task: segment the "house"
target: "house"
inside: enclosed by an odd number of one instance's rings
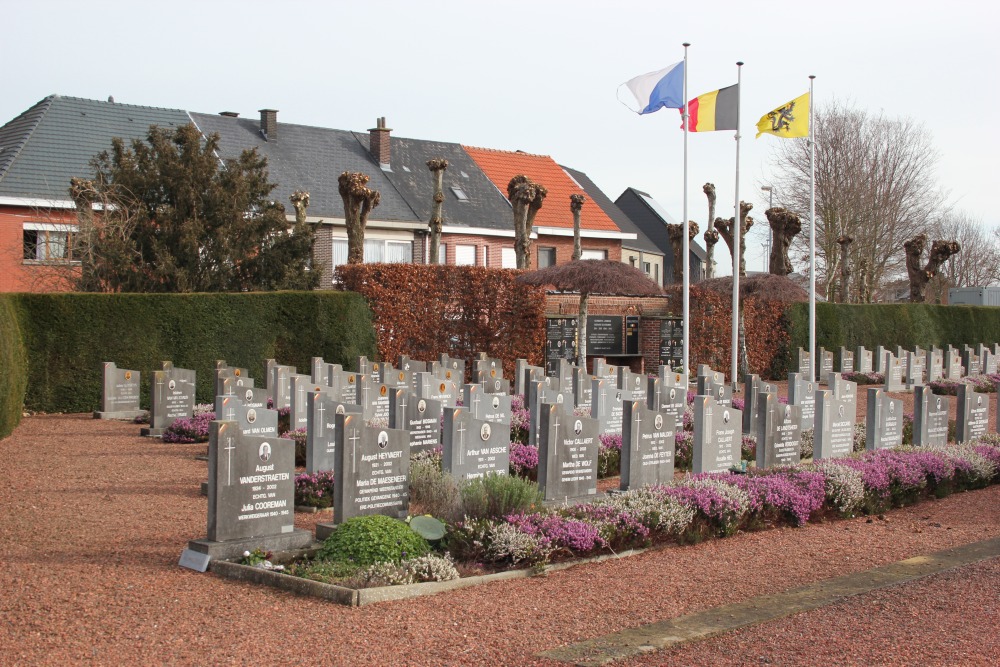
[[[92,175],[91,158],[112,146],[112,138],[144,139],[151,124],[167,128],[193,123],[204,135],[218,134],[220,158],[235,158],[252,147],[267,159],[270,179],[278,185],[271,196],[286,207],[289,220],[295,220],[289,197],[299,189],[310,193],[307,221],[316,225],[313,265],[323,269],[322,288],[333,288],[333,267],[346,261],[347,241],[343,207],[336,180],[344,170],[369,174],[369,187],[379,191],[382,200],[369,216],[365,241],[366,262],[426,262],[429,249],[428,223],[433,205],[434,180],[426,162],[441,157],[449,161],[444,180],[443,231],[439,258],[448,264],[515,267],[512,209],[506,197],[506,185],[514,175],[523,174],[546,187],[549,194],[535,221],[531,267],[570,261],[573,239],[573,219],[569,207],[569,194],[585,194],[588,198],[581,215],[583,256],[622,260],[622,242],[636,244],[638,237],[624,214],[581,173],[559,166],[551,157],[394,136],[382,117],[367,133],[279,122],[277,109],[261,109],[259,118],[244,118],[233,112],[210,114],[50,95],[0,129],[0,291],[32,291],[69,289],[78,264],[72,256],[72,234],[77,231],[75,206],[68,193],[70,178]],[[666,269],[650,255],[640,255],[638,266],[648,264],[651,276]]]
[[[674,261],[673,250],[665,229],[666,224],[677,224],[676,220],[654,199],[648,194],[634,188],[627,188],[614,202],[634,224],[664,254],[663,275],[663,284],[674,283]],[[697,282],[705,279],[707,256],[703,247],[696,239],[692,239],[689,245],[690,282]]]

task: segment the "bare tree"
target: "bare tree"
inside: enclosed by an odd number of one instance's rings
[[[573,217],[574,241],[574,248],[572,256],[573,261],[579,260],[582,255],[582,251],[580,231],[581,226],[580,221],[582,207],[586,199],[584,195],[576,194],[570,194],[570,207]]]
[[[360,264],[364,262],[364,240],[367,221],[370,211],[380,204],[380,192],[367,187],[370,177],[362,172],[349,172],[345,171],[338,178],[339,193],[343,199],[348,240],[348,264]]]
[[[775,275],[786,276],[792,272],[793,268],[789,258],[789,247],[793,239],[801,230],[801,222],[798,214],[781,207],[774,207],[765,211],[765,215],[772,233],[773,240],[769,262],[769,273]]]
[[[849,248],[851,243],[853,243],[853,238],[847,235],[842,235],[836,239],[841,248],[840,263],[841,268],[840,299],[840,303],[850,303],[849,294],[850,281],[851,273],[849,257]]]
[[[940,218],[935,226],[935,237],[956,240],[965,251],[951,257],[942,265],[940,272],[951,287],[966,287],[994,285],[1000,283],[1000,229],[991,230],[983,226],[982,220],[961,211],[954,211],[946,214]]]
[[[708,222],[706,230],[703,237],[706,245],[706,266],[705,279],[710,280],[714,278],[714,248],[719,239],[719,232],[715,229],[716,189],[713,183],[704,183],[703,190],[708,200]]]
[[[434,176],[434,205],[432,215],[429,222],[430,236],[430,245],[428,263],[436,265],[439,261],[439,255],[440,241],[443,228],[443,179],[444,173],[448,166],[448,160],[441,158],[427,160],[426,165]]]
[[[958,253],[961,249],[959,243],[952,241],[937,240],[932,243],[927,263],[924,267],[920,266],[921,258],[928,239],[927,235],[922,233],[904,243],[906,254],[906,263],[910,286],[910,302],[921,303],[925,301],[924,290],[931,278],[935,277],[940,266],[952,256]]]
[[[531,242],[530,235],[534,220],[547,194],[547,189],[543,186],[532,181],[523,175],[515,175],[508,184],[508,199],[512,205],[514,221],[515,238],[516,268],[521,269],[526,269],[530,267],[530,254]]]
[[[310,197],[308,192],[300,190],[296,190],[290,197],[290,202],[295,210],[296,224],[304,224],[306,221]]]
[[[673,251],[673,274],[674,282],[679,283],[683,281],[683,224],[679,223],[666,223],[668,237]],[[697,223],[693,221],[689,221],[688,237],[690,242],[696,237],[699,231],[699,227]]]
[[[887,281],[900,277],[905,265],[902,241],[929,230],[943,199],[934,177],[938,154],[933,148],[929,131],[910,118],[895,119],[835,102],[815,109],[814,134],[816,145],[815,209],[817,274],[820,281],[827,289],[826,298],[830,298],[839,278],[837,270],[842,250],[836,239],[846,235],[853,238],[848,260],[853,268],[850,289],[859,302],[870,302],[875,291]],[[806,141],[774,142],[772,163],[788,207],[805,217],[809,209],[809,147]],[[809,235],[802,235],[795,241],[796,249],[804,252]]]
[[[753,206],[751,203],[740,201],[740,207],[741,219],[743,224],[740,230],[740,244],[738,250],[738,268],[740,277],[746,275],[745,257],[746,243],[746,237],[749,230],[754,225],[754,220],[748,215]],[[727,245],[733,258],[737,256],[734,244],[733,217],[726,220],[718,217],[715,221],[715,225],[723,239]]]

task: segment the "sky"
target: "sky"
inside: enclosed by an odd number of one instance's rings
[[[279,109],[278,121],[366,132],[381,115],[398,136],[549,155],[559,163],[585,172],[613,200],[628,186],[648,192],[679,221],[685,209],[683,134],[676,109],[640,116],[628,110],[619,99],[635,104],[622,82],[682,60],[688,48],[688,98],[736,83],[738,61],[743,61],[739,193],[762,214],[769,201],[762,189],[779,167],[771,155],[777,142],[794,140],[754,135],[759,116],[809,90],[809,75],[815,75],[814,105],[840,101],[890,118],[909,117],[925,125],[939,154],[937,176],[947,203],[992,227],[1000,227],[1000,213],[993,199],[1000,174],[1000,140],[998,136],[1000,41],[996,35],[1000,5],[989,1],[743,2],[540,0],[531,3],[476,0],[255,1],[139,2],[33,0],[7,4],[0,50],[0,126],[49,94],[63,95],[209,113],[232,111],[254,118],[262,108]],[[702,183],[717,184],[717,215],[731,217],[736,198],[736,143],[733,131],[688,135],[687,217],[704,225],[708,213]],[[765,225],[757,225],[748,244],[748,270],[762,270]]]

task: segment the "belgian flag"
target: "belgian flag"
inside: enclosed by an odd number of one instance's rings
[[[739,83],[734,85],[698,96],[688,102],[688,131],[693,132],[731,130],[737,130]]]

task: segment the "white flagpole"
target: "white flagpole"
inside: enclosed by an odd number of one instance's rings
[[[810,275],[809,304],[809,377],[811,382],[816,380],[815,368],[816,334],[816,317],[815,312],[816,296],[815,235],[815,147],[813,113],[814,108],[813,83],[815,76],[810,74],[809,111],[810,180],[810,224],[809,247]]]
[[[739,296],[740,282],[740,241],[742,222],[741,217],[739,188],[740,158],[740,121],[741,69],[744,62],[740,61],[736,63],[738,70],[737,93],[736,130],[735,136],[736,144],[735,201],[735,210],[733,232],[733,281],[732,304],[731,357],[731,364],[730,381],[735,387],[738,382],[739,316],[740,300]]]
[[[684,162],[683,171],[683,238],[682,242],[683,294],[683,322],[682,326],[683,334],[682,352],[683,356],[683,371],[685,378],[689,378],[689,347],[690,317],[689,301],[690,279],[688,201],[688,110],[687,104],[688,96],[687,84],[688,80],[688,49],[690,43],[684,42],[684,57],[682,122],[684,130],[683,155]]]

